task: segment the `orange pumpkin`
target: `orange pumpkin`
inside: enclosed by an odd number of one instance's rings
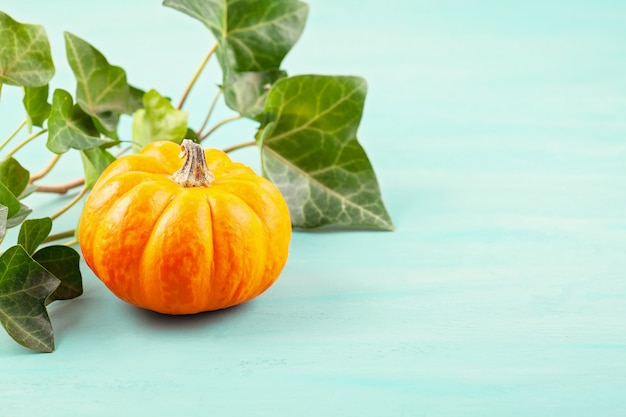
[[[171,142],[155,142],[145,147],[140,153],[119,158],[104,171],[87,198],[80,221],[78,236],[85,262],[113,293],[130,304],[167,314],[188,314],[225,308],[248,301],[262,293],[274,283],[286,263],[291,235],[291,224],[287,206],[281,194],[273,184],[243,164],[234,162],[221,150],[203,148],[186,139],[181,146]]]

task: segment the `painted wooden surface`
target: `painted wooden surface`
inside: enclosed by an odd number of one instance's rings
[[[397,229],[393,232],[295,233],[288,263],[279,281],[268,292],[248,304],[225,311],[189,317],[167,317],[138,310],[114,298],[85,267],[85,296],[50,308],[58,342],[54,354],[31,354],[0,332],[0,416],[39,415],[342,416],[622,416],[626,411],[626,32],[626,3],[619,1],[380,1],[311,1],[311,14],[303,38],[284,63],[290,73],[359,74],[368,80],[369,92],[359,138],[371,157]],[[57,86],[74,89],[63,54],[62,31],[67,30],[95,44],[112,63],[125,67],[131,82],[177,98],[212,41],[202,25],[153,1],[61,2],[2,0],[0,8],[18,20],[45,24],[52,41],[58,68]],[[211,69],[188,104],[196,120],[201,120],[212,94]],[[254,123],[226,126],[215,139],[217,147],[246,140],[254,133]],[[7,133],[12,110],[7,102],[21,98],[5,87],[0,105],[0,129]],[[257,152],[248,148],[232,156],[258,168]],[[31,148],[28,162],[34,169],[48,160]],[[67,199],[34,201],[51,212]],[[59,229],[73,227],[77,212],[62,217]]]

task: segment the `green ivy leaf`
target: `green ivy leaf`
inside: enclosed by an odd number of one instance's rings
[[[384,206],[375,174],[366,154],[356,139],[356,133],[361,118],[366,92],[366,83],[360,77],[303,75],[279,80],[269,93],[265,106],[267,122],[259,136],[264,174],[281,190],[289,206],[293,224],[297,227],[310,228],[326,225],[365,227],[388,230],[394,229],[391,220]]]
[[[22,192],[21,194],[17,196],[20,200],[28,196],[37,191],[38,187],[36,185],[32,184],[29,183],[26,187]]]
[[[182,12],[201,21],[215,36],[219,45],[218,54],[223,69],[237,72],[250,71],[262,71],[280,68],[281,61],[299,38],[304,28],[308,12],[308,4],[295,0],[165,0],[162,4]]]
[[[42,248],[32,256],[34,260],[60,280],[60,284],[57,288],[46,300],[46,305],[57,300],[66,300],[75,298],[83,294],[82,277],[79,266],[80,256],[75,250],[69,247],[60,245],[55,245]]]
[[[0,321],[7,332],[16,342],[28,348],[42,352],[52,352],[54,348],[54,338],[52,326],[45,305],[46,300],[60,284],[60,280],[31,257],[22,246],[17,245],[10,248],[0,256]]]
[[[152,89],[145,94],[143,98],[143,102],[144,108],[136,111],[133,118],[132,135],[133,142],[140,144],[144,146],[152,142],[162,140],[180,143],[187,133],[187,128],[188,116],[187,112],[174,108],[169,99],[163,97],[156,91]]]
[[[24,94],[23,103],[26,110],[29,126],[29,130],[33,126],[43,127],[43,123],[50,115],[51,106],[48,102],[49,85],[48,84],[38,87],[24,87]]]
[[[29,171],[24,168],[17,160],[12,157],[0,161],[0,183],[4,184],[5,186],[14,196],[19,197],[28,186],[30,177]]]
[[[279,79],[286,77],[287,73],[281,70],[270,70],[259,72],[236,72],[228,71],[225,75],[223,88],[225,101],[228,106],[242,115],[248,118],[261,121],[266,97],[272,85]]]
[[[116,158],[109,152],[102,148],[92,148],[94,149],[84,150],[80,152],[83,164],[85,176],[85,185],[87,189],[91,189],[105,168],[113,162]]]
[[[64,32],[67,58],[77,82],[76,99],[83,111],[97,119],[107,131],[115,131],[121,114],[130,112],[130,88],[127,82],[125,71],[119,67],[110,65],[102,53],[85,41],[69,32]]]
[[[0,83],[33,87],[42,86],[48,83],[55,73],[54,65],[52,60],[50,46],[45,29],[41,25],[24,24],[17,22],[5,13],[0,12]]]
[[[138,110],[143,108],[143,99],[145,91],[135,87],[129,85],[130,90],[129,91],[129,100],[130,112],[131,114]]]
[[[7,224],[8,214],[8,209],[5,205],[0,205],[0,243],[2,242],[6,234],[7,228],[8,228]]]
[[[20,211],[20,207],[21,205],[19,201],[9,188],[8,188],[0,181],[0,204],[7,207],[7,218],[9,219],[15,215]]]
[[[65,153],[71,148],[81,150],[94,148],[107,143],[108,141],[97,137],[98,133],[90,116],[83,111],[80,106],[73,104],[71,95],[67,91],[60,89],[56,89],[53,95],[52,107],[48,125],[49,132],[46,146],[51,151],[58,154]]]
[[[49,85],[48,84],[38,87],[24,87],[24,94],[23,103],[26,110],[29,126],[29,130],[33,126],[43,127],[43,124],[50,114],[51,106],[48,102]]]
[[[12,216],[7,220],[7,227],[12,228],[17,226],[21,224],[28,216],[33,210],[20,202],[19,210]]]
[[[49,234],[52,228],[52,220],[48,217],[43,218],[26,220],[21,225],[18,236],[18,244],[22,246],[29,255],[32,255]]]
[[[184,139],[190,139],[195,142],[198,143],[199,139],[198,135],[196,131],[188,127],[186,133],[184,137]]]

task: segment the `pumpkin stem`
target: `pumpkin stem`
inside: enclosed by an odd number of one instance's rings
[[[195,143],[188,139],[184,139],[181,144],[181,152],[180,157],[185,159],[183,166],[171,176],[172,180],[183,187],[209,187],[214,180],[214,176],[207,164],[204,151],[201,145]]]

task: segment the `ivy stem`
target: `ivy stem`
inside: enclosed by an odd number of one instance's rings
[[[78,239],[75,238],[73,239],[63,243],[62,245],[67,246],[72,246],[79,243]]]
[[[63,194],[67,193],[71,189],[84,185],[85,179],[84,178],[80,178],[73,181],[67,183],[56,185],[49,186],[43,185],[38,185],[36,191],[40,192]]]
[[[179,103],[177,108],[180,110],[183,106],[191,90],[195,84],[199,76],[206,66],[210,58],[215,52],[218,47],[217,41],[211,48],[203,60],[190,81]]]
[[[241,143],[224,149],[222,150],[226,153],[229,153],[236,150],[256,145],[256,141],[251,141],[249,142]]]
[[[48,237],[43,240],[43,243],[47,243],[67,238],[73,237],[75,234],[75,230],[66,230],[68,231],[61,232],[54,234],[49,235]]]
[[[230,122],[243,118],[244,117],[239,114],[234,116],[226,118],[222,120],[215,125],[199,138],[200,143],[214,132],[220,127]]]
[[[222,93],[222,89],[220,88],[215,95],[207,113],[207,114],[200,128],[196,132],[198,137],[200,137],[208,122],[211,116],[218,101],[218,100]]]
[[[84,185],[85,181],[84,177],[62,184],[54,185],[38,185],[36,191],[39,192],[51,193],[64,194],[71,190],[80,186]],[[130,145],[116,154],[115,157],[118,158],[132,148]],[[35,175],[31,181],[31,183],[36,180],[41,178],[43,173],[46,174],[45,170],[40,173]],[[57,155],[53,161],[46,169],[51,168],[58,159],[60,155]]]
[[[55,154],[55,155],[48,165],[41,171],[39,173],[35,174],[30,177],[30,181],[31,183],[44,177],[49,173],[59,160],[61,156],[61,154]]]
[[[1,150],[17,135],[22,128],[26,125],[27,121],[25,118],[20,124],[15,130],[15,131],[11,133],[7,139],[0,145],[0,150]],[[0,88],[1,86],[3,84],[0,84]]]
[[[46,133],[48,129],[44,129],[34,134],[33,134],[25,139],[6,155],[6,159],[11,157],[18,151],[27,144],[36,138]]]
[[[83,196],[87,193],[88,189],[87,187],[83,187],[79,193],[66,205],[60,210],[56,213],[49,217],[53,221],[66,212],[81,200]]]

